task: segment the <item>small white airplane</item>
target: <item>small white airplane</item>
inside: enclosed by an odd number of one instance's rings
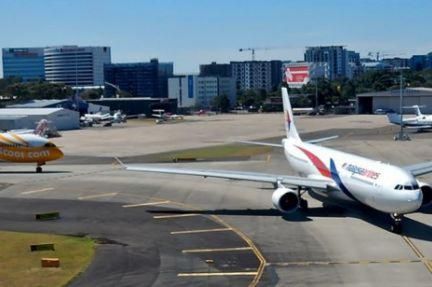
[[[86,121],[92,124],[102,124],[109,125],[113,123],[121,123],[126,122],[126,116],[119,111],[117,111],[112,115],[109,113],[101,114],[103,113],[87,114],[81,117],[80,121]]]
[[[307,201],[301,197],[306,190],[311,196],[324,202],[331,203],[344,207],[350,206],[354,203],[372,208],[390,215],[392,219],[391,230],[396,233],[401,233],[403,215],[417,211],[421,208],[432,203],[432,187],[426,183],[419,181],[415,177],[432,172],[432,162],[428,162],[402,167],[392,165],[378,161],[320,146],[314,144],[334,137],[325,138],[307,142],[302,141],[295,126],[287,89],[282,87],[283,107],[284,105],[286,136],[280,144],[249,142],[255,144],[279,147],[283,148],[287,159],[293,169],[297,171],[300,176],[294,176],[236,171],[158,167],[150,165],[123,165],[129,171],[135,171],[190,175],[198,176],[272,183],[276,188],[272,196],[272,202],[275,208],[285,213],[293,212],[300,208],[306,210],[308,206]]]
[[[403,108],[410,108],[415,109],[415,112],[416,116],[414,117],[405,118],[401,118],[401,115],[396,113],[388,113],[387,116],[390,122],[391,123],[399,125],[403,124],[404,127],[416,129],[420,131],[424,129],[432,129],[432,115],[426,115],[422,114],[420,108],[422,106],[414,105],[413,106],[405,107]]]

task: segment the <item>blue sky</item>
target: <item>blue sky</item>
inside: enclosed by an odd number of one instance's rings
[[[302,60],[305,46],[345,44],[348,49],[359,51],[364,57],[370,51],[381,51],[397,56],[409,56],[413,54],[423,54],[432,51],[432,34],[431,23],[432,0],[316,0],[300,1],[286,0],[282,1],[270,0],[212,0],[152,0],[104,0],[40,0],[0,0],[0,48],[62,45],[66,44],[111,46],[112,62],[147,61],[155,56],[161,61],[173,61],[176,73],[198,72],[199,63],[220,62],[250,59],[250,53],[239,53],[238,48],[257,47],[272,47],[277,49],[256,51],[257,59]]]

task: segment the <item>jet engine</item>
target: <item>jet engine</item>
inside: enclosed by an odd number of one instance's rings
[[[272,196],[272,200],[273,206],[282,212],[286,213],[290,213],[295,211],[298,207],[299,203],[299,199],[296,192],[294,190],[281,186],[274,191]]]
[[[429,185],[423,182],[418,182],[420,187],[421,193],[422,191],[423,197],[422,206],[428,206],[432,204],[432,187]]]

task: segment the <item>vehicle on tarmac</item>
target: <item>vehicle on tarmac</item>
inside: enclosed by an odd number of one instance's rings
[[[63,152],[56,145],[46,138],[33,133],[25,133],[19,134],[17,133],[7,132],[5,133],[0,133],[0,160],[4,161],[22,163],[36,163],[36,172],[38,173],[42,172],[42,166],[46,164],[46,162],[59,159],[63,157]]]
[[[393,165],[324,147],[315,144],[335,137],[322,138],[306,142],[301,140],[295,125],[287,89],[282,88],[286,135],[281,144],[277,144],[258,142],[246,142],[253,144],[272,146],[283,148],[286,157],[291,166],[300,176],[294,176],[225,170],[196,169],[164,167],[149,165],[124,165],[127,171],[151,172],[209,177],[272,183],[275,188],[271,198],[275,208],[285,213],[293,212],[299,209],[307,210],[308,202],[301,196],[307,191],[312,197],[326,203],[334,204],[344,207],[355,205],[363,205],[390,215],[392,220],[390,228],[393,232],[398,233],[402,232],[402,220],[404,214],[415,212],[421,208],[432,203],[432,188],[429,184],[419,181],[415,177],[432,172],[432,161],[403,167]]]
[[[401,122],[404,127],[415,129],[419,131],[421,131],[425,129],[432,129],[432,115],[423,115],[420,109],[421,106],[415,105],[407,107],[403,107],[406,109],[408,108],[412,109],[416,109],[415,110],[416,117],[402,118],[400,114],[394,113],[388,113],[387,116],[389,120],[389,122],[397,125],[401,125]]]

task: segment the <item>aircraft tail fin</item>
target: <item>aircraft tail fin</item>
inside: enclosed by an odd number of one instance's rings
[[[413,106],[413,107],[415,110],[416,116],[422,116],[421,109],[420,111],[420,106],[416,105]]]
[[[297,131],[294,121],[292,109],[289,98],[288,91],[286,87],[282,87],[282,94],[283,104],[285,119],[285,126],[286,134],[288,139],[293,139],[298,141],[302,141]]]
[[[388,113],[387,116],[390,123],[400,125],[401,123],[401,119],[400,114],[394,113]]]

